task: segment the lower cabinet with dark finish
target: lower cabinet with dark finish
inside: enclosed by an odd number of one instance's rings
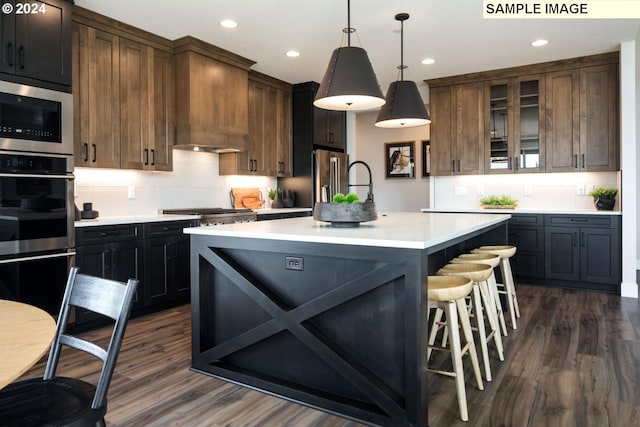
[[[163,309],[189,301],[190,289],[189,237],[183,234],[183,229],[196,225],[197,220],[174,221],[82,227],[76,228],[76,263],[82,273],[125,282],[131,277],[140,280],[131,316],[143,314]],[[76,326],[87,329],[104,324],[98,315],[77,310],[75,321]]]
[[[183,234],[183,229],[191,225],[182,221],[151,223],[145,224],[145,256],[146,260],[145,267],[145,292],[146,304],[150,306],[169,303],[188,302],[190,293],[189,236]]]
[[[621,266],[621,249],[620,216],[566,215],[548,215],[545,219],[545,279],[550,280],[559,280],[568,286],[619,293]]]
[[[142,237],[142,228],[140,224],[121,225],[77,228],[76,233],[76,266],[80,267],[80,273],[126,282],[130,277],[143,281],[143,260],[144,245]],[[101,319],[97,314],[80,310],[76,310],[75,324],[102,324]],[[144,286],[139,286],[137,290],[132,311],[142,308],[144,304]]]
[[[528,278],[544,278],[544,223],[542,214],[513,214],[509,222],[508,240],[509,244],[517,247],[517,252],[510,260],[511,266],[514,276]]]

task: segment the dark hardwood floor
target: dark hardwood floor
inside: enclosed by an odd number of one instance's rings
[[[530,286],[518,284],[518,296],[522,315],[518,330],[510,330],[505,340],[505,362],[492,359],[493,382],[485,384],[485,391],[479,391],[472,385],[469,362],[465,360],[470,421],[466,423],[459,420],[454,382],[451,378],[429,374],[429,426],[436,427],[460,425],[493,427],[500,426],[640,426],[640,300],[599,293]],[[109,393],[108,426],[128,427],[135,426],[321,427],[356,426],[360,424],[245,388],[189,371],[190,361],[190,314],[188,305],[133,320],[129,324]],[[64,350],[58,374],[96,380],[98,365],[69,350]],[[41,360],[24,378],[42,375],[45,363]],[[443,354],[433,362],[442,365],[449,363]],[[89,333],[104,337],[104,329]]]

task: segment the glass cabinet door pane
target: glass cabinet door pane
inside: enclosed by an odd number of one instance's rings
[[[504,84],[494,85],[490,87],[490,160],[489,166],[491,170],[502,169],[506,169],[510,168],[509,161],[508,132],[509,131],[508,120],[508,84]]]
[[[539,105],[539,80],[520,81],[519,109],[520,117],[519,125],[520,135],[519,142],[519,169],[534,169],[539,168],[540,158]]]

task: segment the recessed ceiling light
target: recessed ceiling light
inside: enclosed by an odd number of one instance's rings
[[[236,28],[238,25],[239,24],[235,21],[230,19],[226,19],[219,22],[220,26],[224,27],[225,28]]]
[[[548,44],[548,41],[543,39],[539,39],[530,43],[531,46],[536,47],[544,46]]]
[[[295,50],[290,50],[286,52],[286,56],[291,57],[299,57],[301,53]]]
[[[421,63],[424,65],[428,65],[436,63],[434,62],[436,61],[432,58],[426,58],[421,61]]]

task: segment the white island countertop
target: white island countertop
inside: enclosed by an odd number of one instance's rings
[[[188,228],[183,231],[188,234],[216,237],[231,237],[317,243],[416,249],[425,249],[508,220],[511,214],[481,214],[391,212],[389,213],[378,213],[378,220],[361,223],[359,227],[349,228],[332,227],[329,223],[316,221],[311,217],[304,217],[279,220],[220,225],[213,227],[200,227]]]

